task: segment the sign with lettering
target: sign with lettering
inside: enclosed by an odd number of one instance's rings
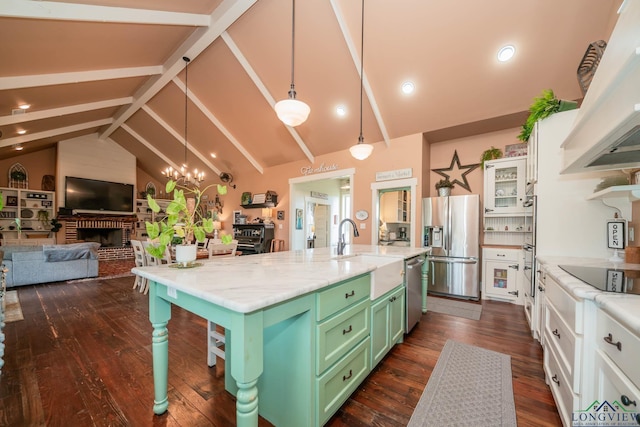
[[[607,224],[607,234],[608,248],[613,249],[625,249],[625,221],[608,221]]]
[[[623,285],[624,283],[624,272],[619,270],[615,270],[607,269],[607,276],[606,291],[613,292],[620,292],[624,291]]]
[[[313,174],[320,173],[328,172],[338,170],[338,164],[334,163],[330,165],[326,165],[323,163],[319,166],[314,168],[312,165],[302,167],[301,170],[302,175],[306,175],[305,176]]]
[[[398,179],[411,178],[412,176],[412,168],[405,168],[407,169],[391,170],[393,171],[376,172],[376,182],[383,181]]]
[[[323,199],[327,200],[329,198],[328,194],[315,191],[311,191],[310,193],[311,197]]]

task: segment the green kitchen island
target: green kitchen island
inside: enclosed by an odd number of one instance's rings
[[[384,257],[395,266],[404,266],[403,260],[426,254],[426,249],[382,246],[350,245],[343,256],[335,256],[335,248],[310,249],[203,261],[202,266],[185,269],[167,266],[133,268],[132,272],[149,279],[149,316],[153,327],[152,340],[154,384],[154,413],[161,414],[168,410],[168,328],[172,303],[225,328],[226,389],[236,396],[237,426],[258,426],[258,414],[278,426],[322,426],[365,378],[385,353],[403,338],[405,300],[404,271],[399,269],[396,280],[386,284],[380,297],[373,289],[382,279],[373,273],[380,267],[370,256]]]

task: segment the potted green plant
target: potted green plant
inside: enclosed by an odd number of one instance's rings
[[[540,96],[535,98],[529,109],[530,114],[522,127],[521,133],[518,135],[518,139],[522,141],[527,142],[530,136],[534,126],[537,121],[543,119],[561,111],[571,110],[577,108],[577,101],[559,100],[551,89],[545,89]]]
[[[439,196],[443,197],[448,196],[449,196],[454,185],[447,177],[438,181],[435,185],[435,188],[438,190]]]
[[[206,211],[200,208],[202,197],[205,192],[214,186],[212,185],[202,188],[182,185],[173,180],[169,180],[166,185],[166,194],[173,193],[173,198],[166,207],[166,218],[160,221],[146,222],[146,231],[153,243],[147,247],[147,251],[156,258],[162,258],[167,246],[170,245],[175,236],[182,238],[182,243],[176,246],[176,261],[184,266],[195,261],[197,253],[197,246],[192,244],[194,239],[199,242],[205,242],[206,234],[214,231],[213,219],[206,216]],[[155,199],[151,195],[147,194],[148,205],[152,211],[156,213],[160,212],[160,207]],[[217,185],[217,192],[222,195],[226,194],[227,186]],[[232,236],[222,236],[223,242],[230,243]]]
[[[51,228],[50,232],[51,231],[55,233],[56,233],[61,229],[62,225],[58,220],[57,218],[53,218],[50,222]]]
[[[481,167],[484,169],[486,161],[491,160],[502,158],[503,154],[502,150],[498,148],[491,146],[491,148],[484,151],[481,156]]]

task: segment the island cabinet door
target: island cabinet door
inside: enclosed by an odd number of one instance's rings
[[[377,299],[372,306],[371,311],[372,318],[371,341],[372,350],[371,352],[372,360],[371,365],[372,369],[376,366],[393,346],[402,339],[404,330],[405,296],[405,289],[402,285]]]
[[[374,367],[380,362],[391,346],[390,341],[391,307],[389,302],[386,296],[381,296],[372,306],[372,325],[371,338],[372,352],[371,350],[372,361],[371,366]]]

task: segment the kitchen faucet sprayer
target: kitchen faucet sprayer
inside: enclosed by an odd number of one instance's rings
[[[350,222],[353,228],[354,237],[359,237],[359,232],[358,232],[356,223],[352,219],[346,218],[340,222],[339,227],[339,238],[337,246],[337,255],[344,255],[344,249],[346,245],[343,232],[342,231],[343,224],[346,222]]]

